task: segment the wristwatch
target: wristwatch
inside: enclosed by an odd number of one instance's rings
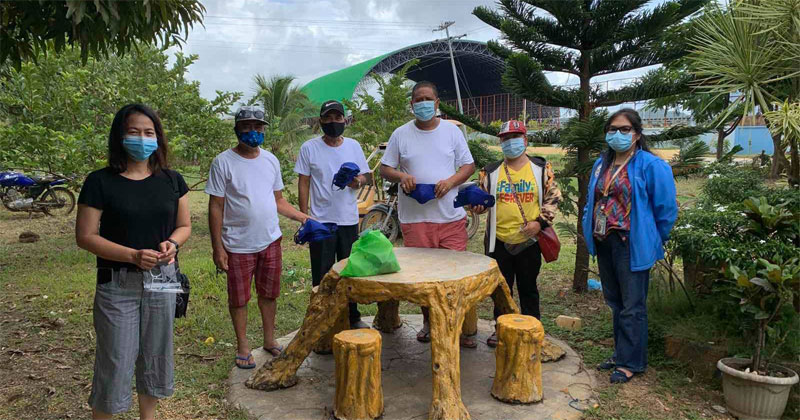
[[[178,242],[170,238],[170,239],[166,240],[174,245],[176,250],[176,255],[178,252],[180,247],[178,243]]]

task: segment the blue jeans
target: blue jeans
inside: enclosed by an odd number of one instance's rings
[[[615,347],[613,357],[618,367],[622,367],[634,372],[645,372],[647,365],[648,322],[646,305],[649,282],[649,270],[633,272],[630,268],[630,253],[627,233],[612,231],[605,239],[596,241],[598,267],[606,303],[611,308],[613,317],[613,330]]]

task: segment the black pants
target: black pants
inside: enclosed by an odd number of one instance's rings
[[[312,286],[319,286],[324,276],[332,267],[336,262],[349,257],[353,243],[358,239],[358,225],[340,226],[339,225],[335,236],[326,240],[317,242],[310,242],[310,254],[312,277]],[[361,316],[356,303],[349,303],[349,319],[351,324],[359,321]]]
[[[505,245],[502,241],[496,239],[495,251],[489,255],[495,259],[501,272],[513,294],[513,286],[516,280],[522,314],[532,316],[540,320],[540,297],[537,284],[537,279],[542,263],[541,251],[538,242],[516,255],[512,255],[506,250]],[[495,305],[494,314],[495,319],[501,314]]]
[[[626,368],[633,372],[644,372],[647,367],[648,319],[646,303],[649,285],[649,270],[631,272],[630,261],[630,246],[628,233],[613,231],[603,240],[595,240],[599,273],[603,288],[603,292],[606,303],[611,308],[613,317],[614,351],[613,357],[617,366]]]

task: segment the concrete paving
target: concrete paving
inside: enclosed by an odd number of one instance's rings
[[[526,405],[513,405],[500,402],[491,396],[490,391],[495,370],[495,354],[484,342],[493,330],[492,322],[480,320],[477,338],[480,344],[477,349],[461,349],[462,399],[473,419],[488,420],[501,419],[578,420],[582,413],[569,405],[571,400],[577,408],[585,408],[591,399],[595,381],[593,374],[582,368],[580,356],[563,342],[550,338],[552,342],[566,350],[566,356],[557,362],[543,364],[544,399],[541,403]],[[334,395],[334,360],[332,355],[318,355],[312,352],[298,371],[299,382],[295,387],[269,392],[247,389],[243,383],[255,371],[232,368],[229,378],[230,383],[228,402],[240,407],[259,420],[295,419],[300,420],[319,420],[332,418]],[[404,325],[392,334],[383,334],[382,361],[382,381],[385,411],[382,419],[427,419],[431,400],[431,370],[430,345],[417,342],[415,336],[422,324],[422,315],[402,315]],[[259,367],[270,357],[261,348],[252,352]],[[278,340],[284,347],[292,339],[293,333]],[[371,324],[371,318],[364,318],[365,323]]]

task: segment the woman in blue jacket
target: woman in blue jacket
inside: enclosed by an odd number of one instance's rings
[[[621,109],[610,116],[605,126],[606,138],[609,148],[595,163],[591,175],[586,206],[583,217],[583,235],[590,254],[596,256],[605,299],[613,314],[613,328],[615,348],[612,357],[600,365],[599,369],[613,369],[610,378],[611,383],[626,383],[634,374],[644,372],[647,366],[647,342],[648,336],[646,303],[649,281],[649,271],[656,261],[664,257],[663,244],[667,241],[678,213],[675,184],[669,164],[649,151],[639,115],[634,109]]]

